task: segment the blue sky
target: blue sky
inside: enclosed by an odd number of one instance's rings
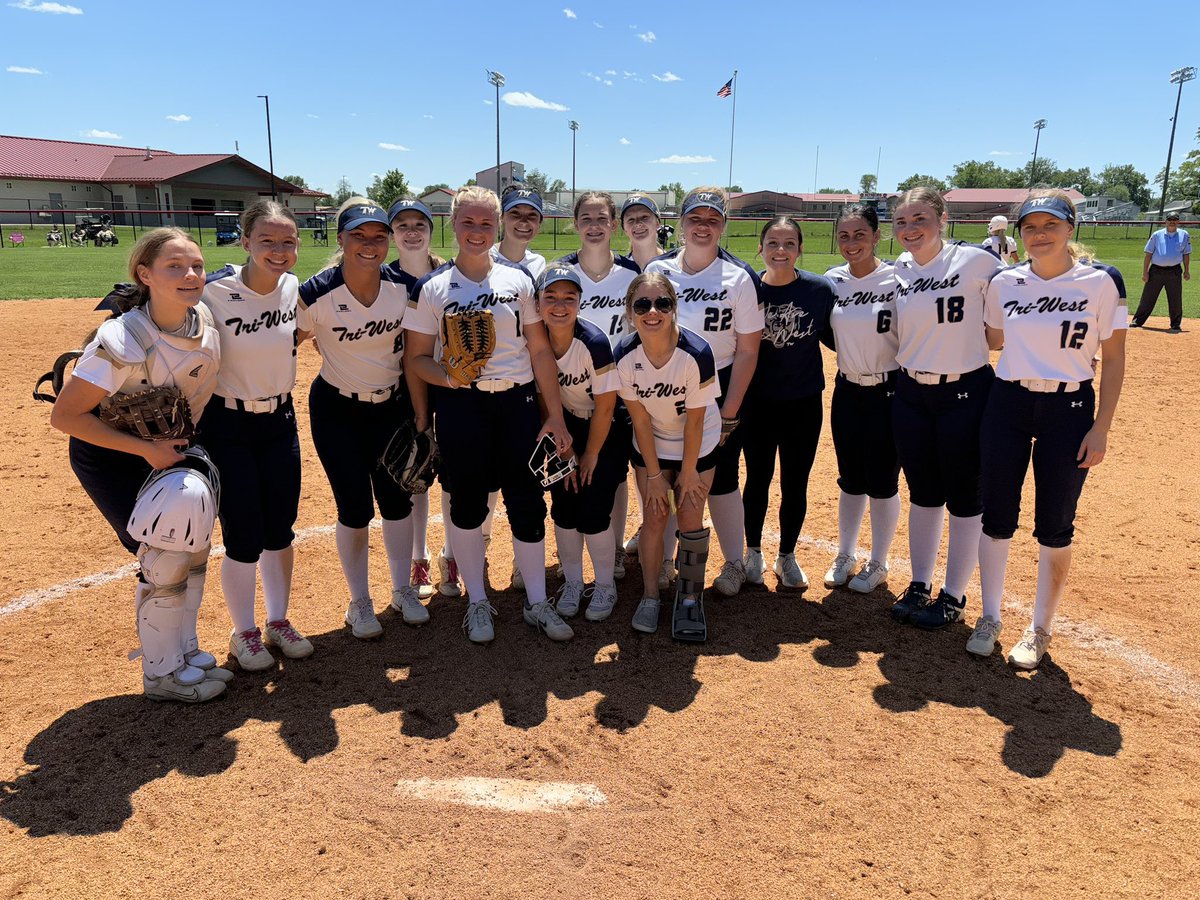
[[[1164,40],[1180,49],[1156,53],[1143,48],[1155,30],[1129,2],[1041,3],[1034,18],[1014,2],[802,5],[675,2],[402,3],[148,2],[0,0],[2,133],[161,148],[179,152],[233,152],[268,166],[262,94],[270,94],[276,173],[300,175],[330,191],[343,174],[360,190],[374,174],[398,167],[416,188],[433,182],[461,183],[495,159],[495,90],[485,79],[489,67],[507,76],[500,103],[502,156],[571,182],[571,119],[578,120],[577,187],[649,190],[664,182],[727,183],[732,101],[715,95],[736,68],[739,72],[733,180],[745,188],[808,191],[823,186],[856,188],[861,175],[877,170],[884,189],[917,172],[944,177],[956,162],[973,158],[1017,168],[1032,155],[1035,118],[1048,119],[1038,152],[1066,167],[1132,163],[1152,179],[1165,160],[1176,89],[1168,80],[1171,69],[1200,62],[1194,39]],[[1194,148],[1200,108],[1200,80],[1184,86],[1174,161]],[[1200,4],[1185,2],[1160,8],[1166,36],[1198,34]],[[1095,48],[1101,64],[1086,67],[1084,48]]]

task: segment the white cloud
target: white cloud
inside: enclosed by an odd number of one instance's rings
[[[603,82],[604,85],[609,86],[613,86],[614,82],[610,79],[605,79]]]
[[[506,92],[501,98],[506,105],[535,109],[540,109],[554,111],[568,111],[570,107],[560,104],[544,100],[528,92]]]
[[[679,76],[667,70],[663,75],[653,74],[653,78],[659,82],[668,83],[682,81],[683,79]]]
[[[96,139],[121,139],[121,135],[109,131],[97,129],[92,129],[80,132],[81,136]]]
[[[175,122],[181,123],[191,121],[191,116],[184,114],[180,114],[176,115],[167,115],[165,119]]]
[[[53,2],[33,2],[33,0],[19,0],[8,4],[11,7],[34,12],[58,15],[62,14],[75,15],[83,15],[83,10],[77,7]]]
[[[646,31],[648,32],[638,34],[637,37],[645,43],[652,43],[656,41],[656,34],[652,31]]]
[[[489,99],[484,99],[483,102],[485,105],[489,105],[489,106],[493,105],[493,101]]]
[[[623,78],[631,78],[637,75],[637,73],[624,70],[622,70]]]
[[[430,114],[423,114],[422,118],[425,119],[429,119],[433,120],[434,116]]]
[[[379,142],[377,146],[381,149],[393,151],[409,151],[409,148],[400,144],[385,142]]]
[[[616,70],[610,69],[604,71],[604,75],[614,76],[618,74]]]
[[[1009,156],[1016,154],[1012,151],[994,150],[989,153],[990,156]]]
[[[43,75],[45,73],[38,69],[33,67],[17,66],[7,66],[6,71],[10,73],[33,75]]]
[[[623,137],[619,138],[619,143],[622,145],[630,145],[631,143],[627,138]]]
[[[572,9],[568,8],[564,8],[562,11],[566,18],[571,19],[577,19],[576,13]]]
[[[603,29],[605,26],[598,22],[594,21],[593,21],[592,25],[593,24],[595,28],[599,29]]]
[[[319,119],[319,116],[315,114],[306,114],[306,117],[312,119]]]
[[[649,161],[652,163],[669,164],[691,164],[716,162],[715,158],[709,155],[680,155],[677,154]]]

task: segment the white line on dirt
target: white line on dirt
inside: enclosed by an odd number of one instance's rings
[[[517,779],[464,777],[451,779],[404,779],[397,783],[395,790],[397,794],[419,800],[497,809],[508,812],[550,812],[592,807],[607,804],[607,798],[596,785],[564,782],[536,782]]]

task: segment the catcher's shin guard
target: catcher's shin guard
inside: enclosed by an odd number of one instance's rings
[[[672,616],[672,637],[679,641],[702,642],[708,637],[703,602],[703,594],[711,531],[707,527],[696,531],[685,533],[679,532],[676,565],[678,574]],[[692,599],[695,603],[684,603]]]
[[[213,655],[199,649],[197,630],[198,613],[201,606],[205,584],[209,552],[208,548],[192,553],[185,589],[181,631],[181,651],[186,662],[190,665],[206,671],[216,666],[216,660]]]
[[[163,551],[143,544],[139,554],[142,570],[136,593],[136,623],[141,645],[140,651],[144,674],[150,678],[158,678],[177,671],[176,680],[182,683],[193,683],[203,680],[203,670],[185,665],[182,647],[182,636],[187,575],[190,565],[190,554],[180,551]]]

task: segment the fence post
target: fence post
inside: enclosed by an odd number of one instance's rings
[[[33,228],[33,224],[32,201],[27,198],[27,207],[29,211],[29,215],[30,227]]]

